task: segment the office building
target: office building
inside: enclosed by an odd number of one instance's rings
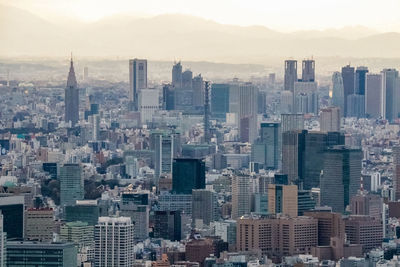
[[[3,218],[3,231],[7,233],[7,238],[10,239],[17,238],[22,239],[24,234],[24,212],[25,208],[24,201],[24,196],[2,196],[0,199],[0,210],[2,214]]]
[[[287,131],[302,130],[304,129],[304,114],[281,114],[281,132],[283,133]]]
[[[193,99],[193,105],[194,107],[199,109],[203,108],[204,104],[205,94],[205,89],[203,77],[199,74],[192,79]]]
[[[282,185],[268,184],[268,212],[271,214],[282,214],[287,215],[291,217],[297,217],[298,213],[298,190],[296,185]]]
[[[321,196],[321,205],[331,206],[334,212],[344,212],[352,197],[357,194],[357,191],[360,187],[362,153],[361,149],[352,147],[340,146],[334,146],[327,149],[324,153],[324,162],[323,173],[320,180]]]
[[[304,131],[287,131],[282,133],[282,173],[287,175],[288,181],[289,183],[298,181],[300,179],[300,175],[302,175],[302,153],[304,149],[304,140],[306,132]]]
[[[250,176],[243,174],[239,174],[232,177],[232,212],[231,216],[233,220],[243,215],[250,214],[251,208],[251,199],[252,189],[251,185],[252,181]]]
[[[92,247],[94,244],[94,226],[90,225],[86,222],[78,221],[68,222],[60,226],[60,239],[64,242],[70,242],[76,244],[79,252],[83,247]]]
[[[164,191],[159,195],[158,199],[159,203],[159,210],[162,211],[181,211],[183,215],[184,214],[190,216],[192,215],[192,194],[172,194],[168,192]]]
[[[318,86],[317,82],[305,81],[299,81],[294,83],[294,112],[297,113],[301,113],[305,114],[312,113],[315,115],[318,115],[319,109],[319,101]]]
[[[399,74],[396,69],[385,69],[381,72],[382,76],[382,88],[383,92],[382,101],[382,108],[384,111],[384,119],[386,119],[390,122],[393,122],[394,119],[398,118],[399,107],[399,80],[398,82]]]
[[[151,133],[152,143],[153,148],[155,152],[154,162],[155,166],[155,176],[157,180],[161,174],[166,173],[171,173],[172,169],[172,162],[174,157],[177,156],[176,153],[175,145],[176,138],[179,138],[179,136],[171,133],[163,132],[155,132],[157,131]]]
[[[347,117],[350,117],[361,118],[365,117],[365,97],[364,95],[354,94],[350,94],[352,95],[348,95],[347,102]]]
[[[261,252],[262,255],[267,256],[275,262],[280,262],[282,257],[303,254],[310,254],[312,248],[318,245],[318,222],[316,219],[302,216],[298,217],[289,217],[283,216],[274,218],[241,218],[237,220],[237,238],[236,242],[238,251],[242,252],[246,251]]]
[[[7,238],[7,234],[8,233],[4,232],[3,223],[3,216],[0,211],[0,267],[5,267],[6,265],[6,256]]]
[[[218,211],[218,206],[217,195],[214,191],[203,189],[196,189],[192,191],[192,220],[196,225],[197,221],[201,221],[201,224],[209,225],[211,221],[212,222],[218,220],[219,216]]]
[[[357,94],[361,95],[365,95],[366,87],[366,76],[368,72],[368,68],[363,66],[359,66],[361,67],[357,67],[355,74],[355,89],[354,93]]]
[[[60,206],[70,206],[75,204],[77,200],[83,200],[84,196],[84,191],[83,178],[81,172],[81,166],[78,164],[72,164],[68,163],[60,167]]]
[[[345,225],[341,214],[327,211],[314,210],[316,211],[308,211],[304,213],[305,216],[313,218],[318,221],[318,246],[330,246],[332,238],[344,239],[345,235]]]
[[[285,60],[285,66],[284,71],[285,69],[284,78],[284,90],[294,92],[294,83],[297,82],[298,78],[297,77],[297,61],[295,60]]]
[[[393,181],[394,199],[397,200],[395,201],[400,200],[400,146],[395,146],[392,148],[393,154]]]
[[[369,216],[356,215],[352,215],[344,220],[345,224],[345,230],[348,241],[352,244],[359,244],[363,246],[363,252],[365,253],[375,248],[381,247],[383,239],[382,222]]]
[[[342,75],[343,82],[344,96],[343,94],[344,100],[344,110],[343,114],[347,117],[348,97],[348,96],[355,93],[354,86],[355,88],[355,68],[348,65],[346,66],[342,67],[341,75]]]
[[[380,220],[382,219],[383,199],[379,196],[381,195],[373,194],[360,193],[355,196],[354,195],[351,199],[350,206],[352,215],[367,215],[376,219],[376,220]]]
[[[302,63],[302,81],[305,82],[314,82],[315,80],[315,61],[313,60],[303,60]]]
[[[280,123],[268,122],[270,123],[261,123],[260,132],[260,137],[252,145],[252,162],[256,162],[262,164],[265,169],[278,169],[280,164],[281,150],[281,138]]]
[[[340,109],[337,107],[329,107],[321,110],[320,115],[320,130],[326,132],[340,132],[341,124]]]
[[[345,108],[345,104],[344,87],[342,75],[340,72],[334,72],[332,76],[332,105],[337,107],[340,109],[341,115],[342,117],[344,114]]]
[[[298,206],[298,216],[303,216],[305,212],[315,209],[316,205],[316,202],[313,197],[311,190],[298,190],[297,194],[298,198],[298,202],[297,200]]]
[[[147,60],[145,59],[135,59],[137,58],[129,60],[129,92],[130,110],[138,110],[138,96],[140,91],[147,88]]]
[[[172,69],[172,86],[175,88],[181,88],[182,86],[182,67],[181,62],[175,62]]]
[[[98,205],[98,201],[96,200],[78,200],[74,205],[70,205],[65,207],[65,220],[68,222],[72,222],[77,221],[86,222],[90,225],[96,225],[98,221],[98,219],[104,212],[104,215],[108,212],[105,210],[102,212],[103,209]]]
[[[133,238],[140,240],[144,240],[148,238],[149,228],[149,214],[150,210],[149,199],[149,191],[126,191],[121,194],[120,212],[121,216],[130,217],[131,221],[134,225]]]
[[[152,121],[153,114],[158,110],[159,110],[159,91],[156,89],[141,89],[139,93],[138,94],[138,110],[140,113],[141,124],[146,124]]]
[[[74,69],[73,62],[72,58],[71,58],[69,74],[68,73],[67,85],[65,91],[65,122],[71,124],[71,126],[75,126],[75,125],[79,120],[79,89],[78,87]]]
[[[382,109],[383,92],[382,87],[382,75],[380,74],[367,74],[366,77],[365,103],[365,112],[367,117],[373,118],[377,118],[384,117],[384,113]]]
[[[201,159],[182,158],[178,158],[173,160],[173,169],[172,173],[173,185],[173,192],[177,194],[191,194],[193,189],[205,189],[205,162]]]
[[[24,220],[25,218],[25,239],[29,240],[42,241],[52,241],[53,237],[53,233],[55,229],[54,213],[53,209],[49,208],[42,208],[36,209],[32,208],[26,210]]]
[[[134,257],[134,253],[133,249],[134,243],[133,235],[134,227],[129,217],[100,217],[98,223],[95,227],[94,233],[95,245],[95,249],[94,266],[102,267],[111,266],[129,267],[133,265]]]
[[[77,267],[77,249],[73,243],[44,243],[28,241],[7,241],[7,266],[13,267],[32,266],[43,266],[66,267]]]
[[[229,101],[230,97],[230,85],[228,84],[221,84],[213,83],[211,86],[211,117],[218,120],[223,121],[227,120],[226,119],[226,114],[230,112],[229,105],[230,105]]]
[[[174,110],[175,108],[175,88],[170,84],[164,84],[163,87],[163,101],[162,108],[165,110]]]
[[[293,92],[286,90],[288,91],[281,91],[280,98],[280,111],[281,113],[286,114],[290,113],[294,111],[293,94]]]
[[[182,236],[181,215],[181,210],[176,210],[174,211],[154,211],[154,238],[160,238],[173,241],[180,241]]]
[[[257,127],[257,104],[258,88],[254,85],[250,83],[239,84],[239,118],[240,140],[242,142],[247,142],[252,143],[256,139],[258,134]]]

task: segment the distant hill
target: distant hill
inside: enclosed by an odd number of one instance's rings
[[[75,22],[73,27],[62,27],[49,22],[21,9],[0,5],[0,56],[63,56],[68,55],[70,51],[82,56],[99,56],[144,57],[152,59],[169,60],[174,58],[188,60],[202,60],[243,63],[262,63],[273,57],[295,57],[299,58],[314,56],[326,57],[330,56],[353,57],[400,57],[400,33],[379,33],[364,27],[358,26],[339,29],[330,29],[323,31],[303,31],[288,33],[277,32],[262,26],[243,27],[230,25],[225,25],[195,17],[174,14],[157,16],[149,18],[142,18],[114,16],[89,24]]]

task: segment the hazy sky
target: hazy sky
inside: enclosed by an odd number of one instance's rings
[[[360,25],[383,31],[400,31],[400,0],[263,0],[0,0],[1,3],[25,9],[50,20],[65,19],[78,19],[89,22],[98,20],[104,17],[120,14],[148,16],[169,13],[178,13],[191,15],[213,20],[222,23],[240,25],[263,25],[273,29],[285,31],[308,29],[338,28],[346,26]]]

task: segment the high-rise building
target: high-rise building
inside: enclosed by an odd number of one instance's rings
[[[3,231],[7,233],[7,238],[10,239],[17,238],[22,239],[24,234],[24,209],[25,211],[24,202],[24,196],[2,196],[0,199],[0,210],[3,217]]]
[[[318,242],[318,221],[313,218],[303,216],[297,217],[290,217],[283,216],[275,218],[241,218],[237,220],[237,238],[236,242],[238,251],[259,251],[262,255],[267,256],[274,261],[280,262],[282,257],[301,254],[310,254],[313,247],[317,246]]]
[[[396,69],[385,69],[381,72],[382,76],[382,88],[383,92],[382,101],[382,107],[384,111],[384,118],[391,122],[398,117],[398,113],[400,109],[399,107],[399,100],[400,96],[399,89],[400,89],[399,85],[400,83],[398,79],[400,75]]]
[[[229,108],[230,86],[229,84],[215,84],[213,83],[211,87],[211,117],[218,120],[223,121],[227,120],[226,119],[226,114],[230,112]]]
[[[4,232],[3,223],[3,216],[0,211],[0,267],[6,267],[6,254],[7,234],[8,233]]]
[[[351,199],[350,207],[351,209],[351,213],[354,215],[367,215],[372,217],[376,219],[377,220],[381,220],[382,218],[383,199],[379,195],[375,194],[371,194],[361,193],[354,196]]]
[[[203,108],[204,104],[205,95],[205,89],[203,77],[202,77],[200,73],[199,75],[195,76],[192,81],[193,95],[193,103],[194,107],[199,108]]]
[[[239,118],[240,140],[242,142],[247,142],[252,143],[257,137],[258,132],[257,129],[257,104],[258,88],[254,85],[250,83],[239,84]]]
[[[302,159],[302,155],[304,148],[305,136],[306,132],[302,131],[287,131],[282,133],[282,173],[287,175],[288,182],[295,182],[299,180],[302,173],[302,166],[303,168]]]
[[[127,191],[122,193],[121,197],[120,212],[121,216],[130,217],[131,221],[134,225],[133,238],[141,240],[144,240],[148,238],[149,228],[149,214],[150,210],[149,199],[149,191],[137,191],[139,192],[131,191]]]
[[[306,212],[312,210],[314,210],[316,206],[316,202],[313,197],[311,190],[298,190],[297,194],[298,196],[298,216],[303,216],[305,211]]]
[[[45,243],[29,241],[7,241],[7,266],[13,267],[28,266],[43,266],[66,267],[77,267],[77,250],[74,243]]]
[[[195,225],[197,220],[201,220],[203,224],[208,225],[212,222],[218,219],[218,206],[217,195],[214,191],[203,189],[196,189],[192,191],[192,219]]]
[[[355,94],[364,95],[365,95],[366,85],[366,76],[368,72],[368,68],[367,67],[359,66],[361,67],[357,67],[355,74]]]
[[[32,208],[26,210],[24,219],[25,221],[25,239],[29,240],[42,241],[52,241],[53,237],[53,233],[55,229],[54,213],[53,209],[49,208],[42,208],[36,209]]]
[[[137,110],[138,108],[138,96],[141,89],[146,89],[147,87],[147,60],[145,59],[135,59],[137,58],[129,60],[129,83],[130,81],[129,93],[130,109],[133,110]]]
[[[334,212],[344,212],[352,197],[357,194],[357,190],[360,188],[362,152],[360,148],[348,147],[342,145],[340,146],[334,146],[327,149],[324,153],[324,162],[323,173],[320,180],[321,196],[321,205],[331,206]]]
[[[318,220],[318,246],[329,246],[332,238],[343,238],[344,240],[345,234],[345,227],[344,222],[340,213],[333,213],[333,212],[314,210],[316,211],[308,211],[304,213],[305,216],[314,218]]]
[[[293,217],[297,217],[298,213],[298,191],[296,185],[282,185],[268,184],[268,212],[274,214],[282,214],[287,215]]]
[[[352,117],[361,118],[365,117],[365,95],[356,94],[352,94],[347,96],[347,117]]]
[[[294,83],[297,82],[297,61],[295,60],[285,60],[285,65],[284,84],[284,90],[288,90],[289,91],[294,92]]]
[[[173,172],[172,170],[173,187],[172,191],[177,194],[191,194],[193,189],[205,189],[205,163],[202,159],[182,158],[178,158],[173,160]]]
[[[382,75],[380,74],[367,74],[366,77],[365,103],[365,112],[367,117],[376,118],[384,117],[384,113],[382,109],[383,92],[382,89]]]
[[[345,108],[345,102],[344,87],[342,75],[340,72],[334,72],[332,78],[332,105],[340,108],[341,116],[345,115],[344,114]]]
[[[162,131],[155,131],[151,133],[152,143],[153,148],[155,152],[154,162],[155,166],[155,176],[157,180],[161,174],[166,173],[171,173],[172,169],[172,164],[173,158],[177,156],[177,152],[175,148],[176,144],[176,139],[179,138],[179,135]]]
[[[180,209],[175,211],[154,211],[154,238],[160,238],[173,241],[181,241],[182,232],[181,227],[182,229],[181,222],[181,213]]]
[[[394,197],[395,201],[400,200],[400,146],[395,146],[392,148],[393,154],[393,171],[394,169],[393,178],[393,183]]]
[[[134,253],[133,249],[134,243],[133,235],[134,227],[129,217],[100,217],[98,223],[95,227],[94,235],[95,239],[95,249],[94,266],[102,267],[111,266],[116,266],[127,267],[133,265],[134,257]]]
[[[297,113],[304,113],[302,114],[313,113],[314,115],[318,115],[319,109],[319,101],[318,86],[317,82],[305,81],[299,81],[294,83],[294,112]]]
[[[290,113],[294,111],[293,94],[293,92],[288,90],[284,90],[286,91],[281,91],[280,100],[280,112],[283,113]]]
[[[163,87],[163,101],[162,108],[165,110],[174,110],[175,108],[175,88],[170,84],[164,84]]]
[[[341,123],[340,110],[338,107],[329,107],[321,110],[320,115],[320,130],[326,132],[339,132]]]
[[[159,91],[156,89],[141,89],[139,93],[138,94],[138,110],[140,113],[141,123],[143,124],[147,124],[147,123],[152,121],[153,113],[154,115],[155,111],[159,110]]]
[[[68,206],[75,205],[76,200],[84,200],[84,191],[83,178],[81,174],[81,166],[78,164],[72,164],[68,163],[60,167],[60,206]]]
[[[252,145],[252,162],[257,162],[262,164],[265,169],[278,169],[280,164],[281,150],[281,140],[280,123],[269,122],[271,123],[261,123],[260,132],[260,137]]]
[[[210,85],[208,81],[205,82],[204,102],[204,116],[203,120],[204,138],[204,143],[209,144],[211,140],[210,123]]]
[[[182,86],[182,66],[180,61],[173,65],[172,72],[172,86],[176,88],[181,88]]]
[[[302,130],[304,129],[304,114],[283,114],[282,112],[281,117],[281,131],[282,133],[287,131]]]
[[[247,175],[243,174],[237,174],[232,177],[232,211],[231,215],[232,219],[235,219],[246,214],[250,214],[251,208],[251,195],[252,191],[251,182],[251,177]]]
[[[349,95],[354,94],[355,90],[354,91],[355,83],[355,68],[350,66],[351,65],[346,65],[348,66],[342,67],[341,73],[343,81],[344,95],[344,110],[343,114],[347,117],[347,111],[348,103],[347,105],[348,97]]]
[[[303,60],[302,65],[302,81],[305,82],[314,82],[315,80],[315,61],[313,60]]]
[[[70,123],[71,123],[71,126],[75,126],[75,125],[79,120],[79,89],[78,87],[74,69],[73,62],[72,58],[71,58],[69,74],[68,73],[67,85],[65,91],[65,122]]]

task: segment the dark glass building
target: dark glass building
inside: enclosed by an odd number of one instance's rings
[[[347,97],[352,94],[354,94],[355,84],[355,69],[349,65],[342,67],[342,72],[341,72],[343,80],[344,94],[344,113],[346,117],[347,115]]]
[[[90,225],[95,225],[98,223],[98,219],[101,214],[100,208],[95,202],[97,201],[81,201],[84,203],[79,203],[78,205],[66,206],[65,209],[65,220],[68,222],[79,221],[86,222]]]
[[[205,162],[201,159],[183,158],[173,159],[172,184],[172,189],[173,193],[180,194],[191,194],[193,189],[205,189]]]
[[[230,85],[228,84],[212,84],[211,91],[211,117],[218,120],[225,121],[226,119],[226,113],[229,113],[229,107]]]
[[[0,211],[3,216],[3,231],[7,233],[7,238],[10,239],[15,239],[13,238],[21,239],[23,238],[24,220],[24,196],[7,196],[5,197],[0,197]]]
[[[182,233],[181,230],[181,211],[155,211],[154,216],[154,238],[160,238],[169,240],[174,241],[180,241]]]
[[[330,206],[334,212],[344,212],[347,205],[349,205],[351,197],[357,194],[357,190],[360,188],[361,174],[361,167],[363,154],[360,148],[349,147],[341,145],[339,146],[334,146],[327,149],[324,153],[324,160],[323,175],[321,175],[321,180],[320,184],[321,192],[321,206]]]
[[[368,72],[368,68],[366,67],[357,67],[355,74],[355,94],[364,95],[365,95],[366,81],[366,75]]]
[[[43,166],[43,171],[48,172],[50,175],[52,179],[57,179],[57,172],[58,174],[57,167],[57,163],[51,162],[45,162],[47,163],[43,163],[42,168]]]

